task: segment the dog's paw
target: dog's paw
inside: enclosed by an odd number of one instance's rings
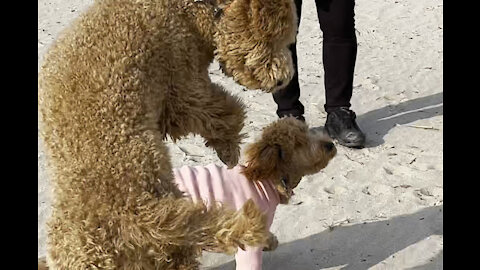
[[[217,155],[222,162],[230,169],[234,167],[238,164],[239,156],[239,154],[234,154],[227,152],[217,151]]]
[[[274,251],[278,246],[278,240],[276,236],[272,233],[270,233],[267,244],[269,244],[265,247],[264,247],[263,251]]]
[[[219,159],[225,164],[226,164],[229,169],[232,168],[238,164],[240,153],[240,148],[238,144],[231,143],[231,144],[224,143],[218,144],[206,143],[206,146],[210,146],[214,148],[216,152]]]

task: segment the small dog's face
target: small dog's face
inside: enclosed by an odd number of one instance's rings
[[[235,81],[250,89],[261,89],[267,92],[272,92],[287,85],[292,78],[294,73],[291,54],[287,47],[295,41],[297,26],[295,7],[293,0],[244,0],[220,1],[223,8],[222,14],[218,20],[215,36],[216,48],[215,55],[225,74],[233,77]]]
[[[271,179],[275,183],[280,194],[282,203],[287,203],[292,194],[292,190],[298,185],[303,176],[317,173],[328,165],[328,163],[336,154],[336,149],[330,138],[317,130],[311,129],[304,123],[292,117],[288,117],[279,120],[271,124],[264,129],[261,139],[248,146],[246,151],[247,165],[244,171],[246,177],[250,180],[260,180]]]

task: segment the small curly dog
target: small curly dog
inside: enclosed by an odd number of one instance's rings
[[[245,87],[272,92],[287,84],[293,75],[292,59],[287,46],[295,40],[296,28],[295,6],[292,0],[98,0],[60,35],[45,57],[39,76],[39,111],[42,118],[41,133],[49,160],[53,192],[52,211],[48,224],[47,262],[50,269],[198,269],[201,250],[232,253],[240,246],[268,246],[272,237],[266,226],[266,218],[252,201],[246,202],[241,210],[235,211],[218,206],[208,208],[185,197],[175,183],[168,149],[163,141],[169,135],[174,141],[192,133],[201,135],[224,163],[231,167],[237,165],[245,113],[243,104],[218,85],[212,83],[208,75],[208,66],[216,58],[224,72]]]
[[[276,208],[279,203],[287,204],[295,188],[303,176],[316,173],[323,169],[336,154],[336,149],[330,138],[314,129],[309,129],[305,123],[293,118],[285,118],[271,124],[265,128],[260,139],[248,146],[246,153],[247,166],[237,165],[232,170],[212,164],[192,167],[186,166],[174,170],[175,180],[182,192],[184,192],[196,202],[204,202],[209,206],[218,202],[233,209],[240,209],[250,198],[267,215],[267,229],[272,224]],[[236,258],[236,270],[262,270],[262,247],[247,247],[238,248],[235,258]],[[277,245],[276,239],[273,235],[267,250],[274,250]]]

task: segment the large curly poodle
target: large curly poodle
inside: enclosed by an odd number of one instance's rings
[[[271,92],[285,85],[292,77],[292,62],[287,47],[295,39],[296,19],[292,0],[98,0],[65,31],[47,53],[39,75],[39,109],[42,119],[41,132],[49,159],[53,191],[52,214],[48,224],[47,262],[51,269],[198,269],[197,258],[203,249],[234,253],[239,246],[265,246],[271,236],[265,224],[265,218],[253,202],[247,202],[241,210],[233,211],[219,206],[206,209],[205,205],[185,199],[174,182],[169,153],[163,141],[168,134],[174,141],[192,132],[205,138],[206,145],[215,149],[220,159],[231,167],[237,164],[245,114],[242,103],[219,86],[212,83],[208,76],[208,67],[215,57],[225,73],[246,87]]]

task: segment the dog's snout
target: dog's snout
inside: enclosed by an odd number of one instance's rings
[[[325,143],[325,149],[328,151],[330,151],[334,149],[334,143],[330,142],[326,142],[328,143]]]

